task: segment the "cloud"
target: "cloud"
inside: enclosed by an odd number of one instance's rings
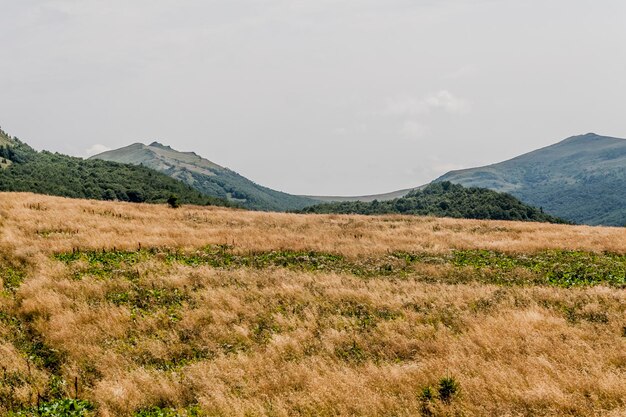
[[[458,80],[474,76],[478,73],[478,68],[473,65],[467,65],[460,67],[453,71],[447,73],[442,76],[442,79],[449,80]]]
[[[84,154],[88,157],[102,153],[111,150],[111,148],[101,144],[94,144],[94,145],[85,150]]]
[[[359,124],[355,124],[350,126],[344,126],[335,128],[331,130],[331,134],[338,136],[345,136],[355,134],[366,134],[369,130],[369,126],[363,122]]]
[[[433,119],[426,123],[424,121],[438,113],[452,115],[464,115],[470,111],[470,104],[468,100],[458,97],[446,90],[442,90],[438,92],[430,94],[420,98],[408,96],[404,96],[388,99],[383,114],[394,119],[396,123],[400,121],[401,125],[397,128],[397,132],[404,136],[413,137],[425,137],[430,131],[428,125],[433,124]]]
[[[425,115],[433,112],[439,110],[449,114],[459,115],[468,113],[470,110],[470,104],[468,100],[458,97],[446,90],[442,90],[436,93],[430,94],[422,98],[418,98],[407,96],[388,99],[386,105],[385,114],[400,116],[407,116],[411,117]]]
[[[428,129],[425,125],[413,120],[406,120],[400,129],[400,133],[406,136],[417,137],[422,137],[427,133]]]
[[[429,96],[424,100],[429,109],[441,109],[450,114],[464,114],[470,111],[470,105],[468,101],[464,99],[455,96],[445,89],[435,94]]]

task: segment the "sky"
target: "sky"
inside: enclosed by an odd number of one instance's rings
[[[572,136],[590,132],[626,138],[624,102],[626,95],[626,2],[619,0],[175,0],[0,0],[0,127],[34,147],[83,157],[136,142],[159,141],[180,150],[192,151],[264,185],[295,194],[324,195],[367,195],[418,186],[454,169],[495,163]]]

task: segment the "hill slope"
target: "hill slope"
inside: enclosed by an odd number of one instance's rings
[[[626,338],[624,334],[626,270],[626,229],[546,224],[395,216],[294,215],[191,206],[172,211],[165,206],[77,200],[14,192],[0,197],[0,415],[16,417],[313,416],[405,417],[422,416],[626,416]]]
[[[0,191],[25,191],[58,196],[104,200],[115,200],[135,202],[164,202],[172,195],[176,195],[181,203],[221,205],[231,205],[225,200],[204,195],[188,186],[165,175],[144,167],[97,160],[87,160],[45,151],[38,152],[15,138],[10,138],[5,133],[3,144],[0,143]]]
[[[433,183],[422,189],[417,189],[410,192],[404,197],[386,201],[360,202],[340,202],[323,204],[306,208],[301,211],[305,213],[375,214],[397,214],[430,215],[440,217],[504,220],[511,220],[549,222],[559,223],[564,221],[543,213],[540,209],[526,205],[511,195],[477,187],[468,188],[448,182]]]
[[[590,134],[572,137],[554,145],[525,154],[507,161],[483,167],[454,171],[446,174],[435,181],[449,181],[467,186],[482,187],[510,193],[525,202],[544,209],[548,213],[579,223],[595,225],[613,225],[622,226],[626,224],[626,140]]]
[[[205,194],[234,201],[247,208],[259,210],[279,211],[300,209],[315,204],[314,200],[277,191],[259,185],[229,169],[216,164],[192,152],[180,152],[156,142],[149,145],[138,143],[96,155],[91,158],[137,165],[143,165],[182,181]]]

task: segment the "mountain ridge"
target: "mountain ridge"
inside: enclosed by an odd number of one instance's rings
[[[279,211],[298,210],[319,202],[307,197],[288,194],[262,186],[242,176],[236,172],[213,162],[193,152],[182,152],[174,149],[170,146],[154,141],[148,145],[141,143],[136,143],[117,149],[104,152],[89,158],[139,165],[143,165],[183,182],[204,194],[226,199],[249,209],[272,211]]]

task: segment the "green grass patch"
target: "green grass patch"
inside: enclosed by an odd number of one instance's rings
[[[9,266],[0,265],[0,279],[2,279],[3,288],[5,292],[14,293],[19,287],[23,282],[26,276],[25,271],[19,268],[16,268]]]
[[[376,327],[379,321],[384,320],[393,320],[402,316],[401,312],[396,311],[386,308],[374,308],[366,304],[353,302],[348,302],[339,307],[339,312],[342,316],[354,319],[357,327],[361,330],[367,330]]]
[[[605,284],[621,287],[626,286],[626,255],[622,255],[610,253],[597,253],[577,251],[546,251],[530,255],[516,254],[508,254],[492,251],[476,250],[454,251],[451,257],[452,264],[459,267],[471,267],[478,270],[489,270],[493,275],[506,278],[505,275],[511,275],[517,267],[531,272],[539,278],[542,283],[564,287]]]
[[[63,358],[63,354],[47,345],[41,335],[33,329],[31,325],[18,317],[6,312],[0,311],[0,324],[12,330],[10,340],[16,348],[20,351],[36,366],[42,367],[55,374],[59,371]]]
[[[134,251],[76,251],[54,255],[56,259],[70,265],[80,261],[84,264],[73,272],[77,278],[88,274],[104,277],[120,272],[131,280],[138,278],[133,266],[159,255],[169,264],[180,264],[194,267],[203,266],[224,269],[251,268],[259,269],[272,268],[286,268],[299,271],[344,273],[366,278],[385,276],[405,278],[415,275],[415,266],[423,263],[455,267],[443,280],[450,283],[459,283],[469,281],[478,281],[504,285],[521,285],[536,284],[566,287],[604,284],[620,287],[626,286],[626,256],[612,253],[597,253],[577,251],[546,251],[530,254],[513,254],[483,250],[457,250],[448,254],[436,255],[421,253],[396,252],[383,256],[351,260],[337,254],[308,251],[291,251],[287,250],[260,252],[238,253],[230,246],[221,245],[207,247],[194,253],[174,250],[145,249]]]
[[[179,409],[156,407],[146,409],[135,412],[134,417],[199,417],[203,415],[198,407],[190,407],[183,409]]]
[[[132,274],[132,267],[138,263],[147,260],[157,252],[156,250],[141,250],[133,251],[111,250],[99,250],[81,251],[75,250],[71,252],[55,254],[54,258],[69,265],[79,261],[85,262],[86,266],[78,269],[74,273],[76,280],[86,275],[91,275],[101,277],[107,277],[117,272],[126,273],[131,272],[130,278],[133,278]]]
[[[132,311],[136,310],[146,312],[154,311],[161,308],[170,309],[181,307],[183,303],[191,300],[191,297],[182,290],[177,288],[149,288],[133,283],[130,289],[126,289],[117,291],[113,291],[106,294],[106,299],[116,305],[124,305],[129,307]]]
[[[76,399],[63,399],[41,404],[37,407],[32,407],[27,409],[11,412],[9,413],[9,417],[88,417],[93,415],[94,407],[90,402]]]

